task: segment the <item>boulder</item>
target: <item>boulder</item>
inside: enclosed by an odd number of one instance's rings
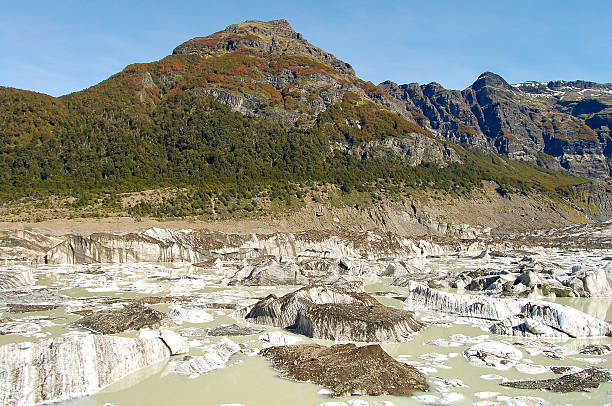
[[[167,359],[170,355],[168,348],[160,339],[142,339],[86,334],[46,339],[33,343],[17,343],[0,346],[0,404],[10,406],[31,405],[58,402],[77,397],[90,395],[136,371]]]
[[[284,378],[315,383],[330,389],[333,396],[359,395],[367,395],[376,396],[385,394],[396,395],[409,395],[416,391],[428,391],[428,386],[424,376],[413,367],[399,362],[392,358],[378,345],[370,345],[359,347],[354,344],[342,344],[329,347],[314,344],[272,347],[262,350],[260,354],[271,361]]]
[[[270,295],[257,303],[246,315],[246,319],[256,323],[291,329],[300,334],[315,338],[369,342],[397,342],[406,340],[412,333],[421,329],[423,325],[415,319],[411,312],[384,306],[371,296],[362,292],[345,291],[331,286],[309,286],[288,294],[280,298]]]
[[[145,327],[152,328],[168,327],[174,324],[168,315],[146,306],[140,302],[135,302],[127,305],[120,309],[97,311],[80,319],[75,323],[79,326],[98,333],[107,334],[113,334],[122,332],[128,330],[138,330]]]

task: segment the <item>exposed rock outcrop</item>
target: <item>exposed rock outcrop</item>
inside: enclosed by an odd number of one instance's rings
[[[579,352],[580,354],[593,355],[607,355],[611,353],[612,351],[612,345],[602,344],[591,344],[580,348]]]
[[[424,326],[415,319],[412,313],[382,305],[375,298],[362,292],[343,291],[329,286],[309,286],[279,298],[274,295],[270,295],[256,304],[246,315],[246,319],[257,323],[292,329],[296,333],[315,338],[369,342],[396,342],[404,340]]]
[[[275,55],[307,55],[337,69],[345,74],[354,75],[354,71],[350,65],[337,59],[332,55],[308,43],[300,34],[295,32],[286,20],[274,20],[269,22],[255,21],[249,21],[239,24],[230,25],[224,30],[206,37],[195,38],[180,45],[174,49],[173,54],[185,54],[194,53],[205,57],[224,54],[237,49],[251,49],[258,52],[269,53]]]
[[[333,396],[358,395],[370,395],[375,396],[384,394],[399,395],[409,395],[415,391],[426,391],[428,387],[424,376],[413,367],[399,362],[390,357],[379,345],[371,345],[360,347],[353,344],[336,345],[329,347],[313,344],[300,345],[273,347],[262,350],[260,354],[271,361],[282,376],[287,378],[319,384],[331,390]]]
[[[480,148],[491,149],[514,158],[533,162],[550,169],[567,169],[582,176],[593,178],[606,178],[611,173],[606,159],[611,156],[607,141],[610,135],[609,123],[612,116],[612,84],[603,84],[580,82],[551,82],[547,84],[528,82],[511,86],[500,76],[486,71],[470,86],[462,91],[444,89],[438,82],[421,85],[415,83],[400,85],[387,81],[377,86],[391,99],[381,98],[381,102],[396,112],[415,121],[440,136],[456,143],[466,143]]]
[[[77,325],[95,332],[105,334],[114,334],[129,330],[138,330],[144,328],[155,328],[172,326],[174,323],[168,315],[146,306],[138,301],[127,305],[120,309],[99,311],[83,317],[76,322]]]
[[[210,329],[207,330],[207,336],[236,336],[253,335],[262,333],[265,329],[258,328],[254,328],[246,326],[242,326],[235,324],[225,325]]]
[[[471,295],[462,295],[438,291],[427,287],[419,283],[412,282],[408,286],[408,294],[405,302],[409,308],[431,310],[467,317],[489,320],[494,323],[491,328],[492,332],[507,335],[547,335],[571,337],[586,337],[611,335],[611,329],[608,323],[590,316],[571,307],[549,302],[525,299],[493,298]]]
[[[397,157],[408,165],[415,166],[426,163],[435,164],[442,167],[446,166],[450,163],[461,161],[456,151],[452,148],[440,143],[432,138],[424,137],[416,133],[411,136],[402,138],[388,137],[382,140],[370,141],[351,149],[350,154],[363,158],[379,156],[388,157],[392,158]]]
[[[20,313],[39,312],[53,310],[59,306],[53,305],[43,305],[35,304],[31,305],[21,304],[10,304],[9,307],[9,312],[14,313]]]
[[[520,389],[543,390],[566,393],[568,392],[585,391],[588,389],[597,388],[603,383],[612,381],[612,375],[607,371],[595,368],[588,368],[577,373],[567,374],[557,378],[529,381],[531,380],[519,381],[514,381],[501,383],[501,385]]]
[[[0,404],[10,406],[22,406],[57,402],[77,397],[90,395],[126,376],[138,370],[167,359],[170,355],[168,348],[161,339],[139,339],[87,334],[45,339],[35,343],[19,343],[0,346]]]
[[[612,220],[612,179],[600,179],[592,182],[576,186],[570,189],[574,201],[578,202],[585,207],[580,210],[585,210],[590,217],[601,222]],[[609,115],[612,119],[612,114]]]
[[[260,91],[246,91],[232,87],[228,89],[223,81],[210,80],[207,88],[194,88],[187,91],[200,96],[211,96],[235,111],[248,115],[262,116],[288,127],[296,125],[311,129],[318,114],[327,109],[331,105],[342,101],[345,94],[349,90],[366,97],[362,82],[357,79],[354,71],[348,63],[339,60],[334,56],[307,42],[300,34],[295,32],[286,20],[252,21],[231,25],[224,30],[205,37],[194,38],[174,48],[173,54],[178,55],[190,54],[198,55],[204,59],[215,58],[240,59],[240,64],[245,63],[258,71],[258,76],[246,75],[242,80],[252,88]],[[176,85],[175,81],[180,81],[182,76],[180,71],[175,71],[170,78],[167,72],[159,76],[160,81]],[[278,104],[274,103],[278,97],[287,99],[287,103]],[[233,81],[239,75],[232,71]]]

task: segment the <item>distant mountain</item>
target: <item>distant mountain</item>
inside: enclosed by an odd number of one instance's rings
[[[129,191],[169,186],[200,189],[207,193],[198,195],[202,205],[208,204],[207,196],[230,188],[234,196],[250,196],[289,185],[312,183],[335,184],[345,189],[380,190],[379,181],[410,188],[438,188],[457,195],[480,186],[482,180],[493,180],[507,189],[550,191],[585,181],[551,169],[566,169],[586,177],[608,177],[609,169],[610,86],[579,82],[526,83],[512,87],[499,76],[487,72],[465,91],[449,91],[434,83],[428,85],[383,83],[377,86],[357,78],[351,65],[308,43],[285,19],[267,22],[247,21],[211,35],[192,39],[176,47],[172,54],[157,62],[130,65],[121,72],[88,89],[57,98],[10,88],[0,88],[0,189],[4,198],[34,193],[73,193],[85,190]],[[541,164],[541,169],[508,159],[502,155]]]
[[[512,158],[531,161],[548,168],[557,169],[564,168],[578,175],[593,178],[606,178],[610,176],[612,152],[611,128],[612,124],[612,84],[600,84],[582,81],[567,82],[559,81],[544,83],[532,82],[510,85],[498,75],[488,72],[478,77],[474,84],[462,91],[448,90],[436,83],[424,85],[413,84],[399,85],[392,82],[384,82],[378,87],[386,93],[380,102],[388,105],[395,111],[429,129],[435,134],[456,143],[463,143],[483,148],[495,150]]]

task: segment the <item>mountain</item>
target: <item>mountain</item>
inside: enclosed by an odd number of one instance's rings
[[[89,204],[89,192],[106,193],[101,205],[114,210],[126,209],[131,215],[214,215],[256,211],[260,205],[271,205],[277,198],[287,203],[328,184],[348,194],[355,190],[389,197],[436,189],[449,196],[468,196],[485,181],[495,182],[502,194],[516,192],[572,195],[569,187],[586,182],[562,169],[590,177],[607,177],[608,87],[584,82],[510,86],[497,75],[485,73],[469,88],[461,92],[447,90],[436,84],[399,86],[388,81],[378,86],[358,78],[350,65],[309,43],[284,20],[252,21],[231,25],[222,31],[186,41],[161,61],[132,65],[93,87],[57,98],[11,88],[0,88],[0,197],[5,201],[24,196],[67,195],[79,197],[70,207]],[[120,203],[113,194],[171,187],[181,195],[153,202],[140,200]],[[583,85],[579,98],[565,88]]]
[[[612,165],[612,143],[610,129],[612,125],[612,84],[600,84],[582,81],[567,82],[559,81],[544,83],[532,82],[510,85],[498,75],[486,71],[471,86],[462,91],[449,90],[436,83],[424,85],[413,84],[399,85],[389,81],[378,85],[388,97],[383,100],[404,116],[411,118],[440,137],[456,143],[463,143],[481,148],[494,150],[515,159],[527,160],[552,169],[566,169],[578,175],[590,178],[609,178]]]
[[[401,139],[386,148],[413,165],[430,162],[439,165],[459,161],[456,152],[417,124],[397,116],[368,98],[369,92],[380,92],[375,86],[357,78],[350,66],[307,42],[283,20],[268,23],[252,21],[232,26],[208,37],[196,38],[177,47],[171,55],[157,62],[131,65],[105,81],[88,89],[57,98],[9,88],[0,88],[0,101],[2,108],[0,164],[5,182],[24,188],[45,184],[51,189],[66,183],[84,183],[90,186],[134,182],[142,186],[197,180],[204,182],[239,180],[238,173],[250,178],[268,177],[311,178],[320,176],[315,171],[328,173],[329,155],[337,152],[352,156],[351,145],[360,145],[358,161],[363,155],[382,156],[388,137]]]

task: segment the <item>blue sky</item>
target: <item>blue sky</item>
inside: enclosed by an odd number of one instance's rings
[[[581,79],[612,83],[612,0],[574,1],[557,0],[515,1],[498,0],[478,1],[463,0],[345,1],[332,0],[303,2],[277,1],[205,1],[25,0],[6,2],[0,15],[0,85],[37,91],[57,96],[88,87],[121,70],[129,63],[155,61],[169,54],[174,47],[191,38],[216,32],[228,25],[250,19],[267,20],[285,18],[310,42],[351,63],[361,78],[377,83],[389,79],[399,83],[436,81],[449,88],[462,89],[471,84],[481,72],[490,71],[498,73],[511,83],[529,80]]]

